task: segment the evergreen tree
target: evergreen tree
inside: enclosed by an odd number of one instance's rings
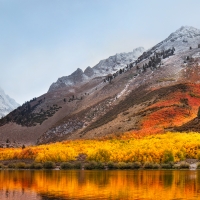
[[[200,119],[200,106],[198,109],[197,118]]]

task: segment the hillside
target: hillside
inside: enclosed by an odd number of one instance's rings
[[[200,69],[200,30],[186,26],[179,29],[170,35],[169,37],[145,52],[141,47],[130,53],[118,54],[102,61],[92,68],[89,67],[83,72],[80,68],[70,75],[59,78],[57,82],[51,85],[49,91],[45,94],[28,102],[12,112],[4,118],[0,120],[0,136],[3,140],[10,139],[29,144],[55,142],[66,139],[95,138],[113,135],[119,135],[125,132],[132,132],[144,135],[152,134],[169,130],[174,130],[177,126],[181,126],[196,117],[200,101],[200,97],[199,93],[200,89],[199,77]]]

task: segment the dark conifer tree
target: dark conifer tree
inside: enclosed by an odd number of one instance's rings
[[[199,106],[197,116],[199,120],[200,118],[200,108]]]

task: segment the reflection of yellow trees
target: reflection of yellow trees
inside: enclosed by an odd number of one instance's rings
[[[45,196],[51,196],[78,199],[99,199],[101,198],[108,199],[167,199],[165,200],[174,199],[193,199],[195,196],[198,197],[200,189],[200,171],[74,171],[28,171],[0,171],[0,188],[3,190],[17,190],[21,191],[21,189],[34,191]]]
[[[24,149],[0,149],[0,160],[11,159],[20,159],[25,158],[33,159],[39,162],[51,161],[60,162],[66,161],[75,160],[77,156],[81,153],[87,154],[87,159],[99,161],[106,162],[110,160],[116,162],[122,162],[120,161],[128,162],[139,161],[143,163],[146,161],[161,163],[159,162],[166,162],[170,159],[175,161],[179,161],[188,158],[200,158],[200,133],[165,133],[167,134],[162,134],[147,136],[139,139],[135,137],[133,138],[102,140],[84,140],[68,141],[57,143],[32,147],[28,147]]]

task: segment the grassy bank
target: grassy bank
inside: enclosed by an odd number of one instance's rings
[[[38,163],[34,162],[30,163],[26,162],[22,162],[18,161],[19,162],[13,162],[13,160],[11,160],[4,162],[0,163],[0,170],[11,169],[34,169],[38,170],[43,169],[55,169],[68,170],[72,169],[97,170],[114,170],[118,169],[123,170],[136,170],[143,169],[141,170],[156,169],[154,170],[161,169],[188,169],[191,167],[190,166],[187,162],[183,161],[178,163],[173,163],[173,162],[158,164],[160,163],[154,163],[146,162],[143,164],[139,162],[127,162],[129,163],[121,162],[115,163],[111,161],[105,163],[93,161],[81,162],[77,161],[73,162],[68,162],[56,163],[49,161],[42,163]],[[200,163],[196,163],[197,170],[198,169],[200,169]]]

